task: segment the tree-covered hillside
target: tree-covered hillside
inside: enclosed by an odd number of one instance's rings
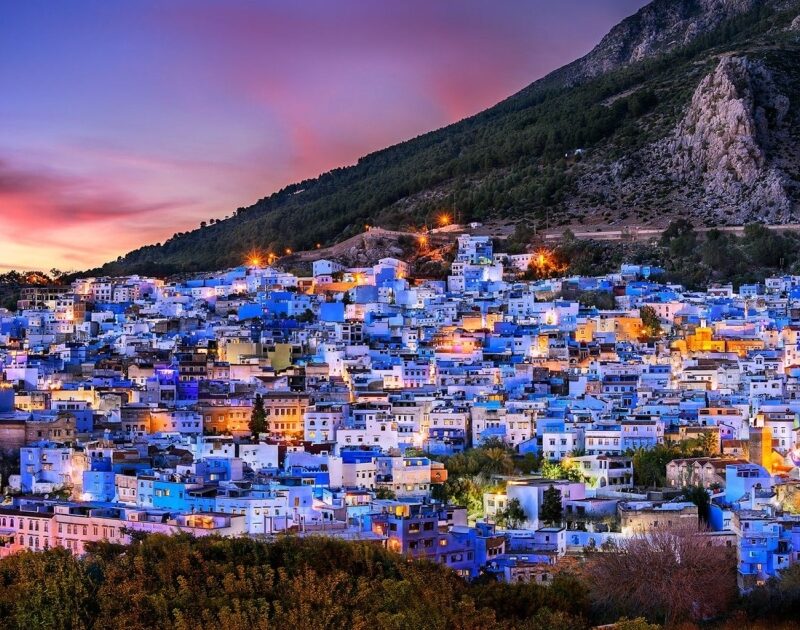
[[[505,217],[550,226],[599,220],[653,222],[675,213],[691,215],[704,185],[692,178],[673,180],[661,176],[666,164],[652,157],[679,124],[703,78],[713,71],[723,53],[732,53],[764,65],[789,102],[799,101],[800,42],[791,25],[800,3],[767,0],[748,3],[755,7],[696,33],[686,45],[662,45],[636,63],[627,63],[619,51],[628,49],[624,38],[640,34],[637,29],[617,27],[591,55],[537,82],[494,107],[455,124],[361,158],[355,166],[335,169],[316,178],[288,186],[246,208],[239,208],[233,217],[175,236],[160,244],[143,247],[94,272],[110,274],[139,272],[165,274],[179,271],[212,269],[240,264],[248,251],[281,252],[332,243],[362,231],[365,224],[398,227],[424,224],[434,210],[455,207],[462,221]],[[791,106],[765,148],[765,165],[786,144],[795,143],[791,130],[795,110]],[[644,182],[629,193],[615,179],[622,168],[619,159],[647,150],[647,158],[623,165],[631,180]],[[672,5],[692,5],[680,15],[689,21],[698,0],[678,0]],[[790,181],[796,176],[792,165],[781,165]],[[650,20],[651,31],[663,13],[654,13]],[[697,30],[709,24],[698,15]],[[664,0],[657,0],[650,7],[663,8]],[[640,161],[645,172],[635,172]]]
[[[355,629],[581,630],[628,617],[614,626],[619,630],[658,630],[666,620],[667,627],[752,630],[793,628],[800,604],[798,564],[736,602],[735,556],[729,548],[710,545],[703,532],[663,529],[657,535],[633,537],[620,548],[589,549],[583,558],[563,559],[546,584],[497,582],[487,574],[469,583],[442,565],[405,558],[374,543],[350,543],[322,537],[299,538],[290,536],[268,543],[245,538],[139,535],[130,546],[98,542],[80,559],[63,548],[23,552],[0,559],[0,624],[5,629],[164,629],[223,628],[227,630],[351,628]],[[653,570],[654,553],[658,566]]]

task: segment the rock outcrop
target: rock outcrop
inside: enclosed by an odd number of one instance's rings
[[[723,56],[714,70],[702,80],[695,91],[686,113],[675,131],[673,138],[665,142],[676,179],[686,182],[700,184],[705,194],[737,207],[743,220],[755,210],[760,210],[772,220],[780,220],[789,211],[790,203],[783,184],[783,175],[770,161],[767,154],[775,135],[783,127],[789,107],[789,99],[779,91],[771,74],[763,64],[745,57]]]
[[[620,213],[638,209],[645,210],[643,220],[658,222],[675,209],[682,209],[686,216],[710,225],[742,224],[753,221],[775,223],[798,222],[793,174],[800,160],[796,140],[792,137],[789,123],[790,101],[767,65],[761,60],[740,54],[721,56],[711,71],[701,78],[677,123],[661,138],[630,154],[606,163],[602,161],[586,169],[575,188],[598,200],[601,207],[614,209]]]
[[[690,44],[698,37],[707,34],[725,22],[749,11],[759,4],[760,0],[654,0],[611,30],[589,54],[562,69],[566,82],[571,83],[601,75],[616,69]]]

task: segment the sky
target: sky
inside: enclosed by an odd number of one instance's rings
[[[0,21],[0,269],[81,270],[109,261],[141,245],[158,242],[213,218],[221,219],[288,184],[355,161],[359,156],[467,117],[507,97],[548,72],[588,52],[612,26],[644,5],[646,0],[336,0],[70,0],[27,0],[4,4]]]

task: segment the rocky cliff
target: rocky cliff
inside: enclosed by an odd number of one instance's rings
[[[743,15],[764,2],[763,0],[655,0],[613,28],[589,54],[555,73],[562,76],[566,82],[573,83],[596,77],[620,68],[691,44],[699,37],[712,31],[733,18]]]
[[[714,204],[727,210],[727,216],[737,223],[757,218],[771,222],[783,222],[791,219],[791,203],[785,188],[786,177],[770,154],[777,145],[779,136],[785,132],[786,118],[790,105],[788,97],[781,92],[768,68],[761,62],[742,56],[724,55],[716,68],[701,81],[694,93],[687,110],[672,137],[666,140],[667,167],[672,169],[677,180],[702,190],[705,205]]]
[[[649,222],[662,223],[672,214],[646,213],[660,208],[679,212],[710,225],[742,224],[753,221],[784,223],[797,221],[796,176],[800,155],[789,117],[793,104],[765,62],[742,55],[725,54],[720,56],[714,67],[700,79],[678,122],[661,138],[606,165],[603,161],[593,165],[580,181],[577,188],[593,190],[603,198],[605,207],[624,213],[627,208],[637,208]]]

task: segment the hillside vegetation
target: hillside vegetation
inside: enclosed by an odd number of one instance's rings
[[[81,559],[60,548],[34,552],[26,551],[0,560],[0,617],[3,629],[163,629],[224,628],[228,630],[291,628],[312,630],[334,628],[372,629],[551,630],[581,630],[628,615],[651,617],[618,624],[617,630],[658,630],[666,618],[672,627],[726,630],[746,627],[752,630],[792,628],[800,607],[798,564],[784,571],[783,581],[773,579],[737,603],[735,592],[735,559],[729,549],[709,546],[701,533],[664,530],[656,540],[637,538],[620,554],[597,551],[589,553],[585,564],[577,559],[574,571],[557,572],[546,586],[526,583],[504,584],[483,576],[470,584],[440,564],[410,560],[374,544],[345,542],[323,537],[298,538],[288,537],[269,543],[243,538],[138,535],[129,547],[98,542]],[[652,570],[652,544],[678,544],[687,555],[682,561],[671,552],[662,553],[657,572]],[[696,625],[698,615],[714,622]]]
[[[365,223],[394,228],[424,224],[434,210],[455,207],[461,221],[503,217],[544,226],[599,222],[664,223],[676,215],[711,224],[751,221],[763,217],[779,222],[795,220],[797,168],[796,105],[800,100],[800,41],[792,23],[800,10],[798,1],[657,0],[613,30],[587,57],[553,73],[490,109],[455,124],[361,158],[357,164],[288,186],[223,220],[134,251],[97,271],[104,273],[167,273],[218,268],[240,264],[249,250],[278,253],[330,244],[363,231]]]

